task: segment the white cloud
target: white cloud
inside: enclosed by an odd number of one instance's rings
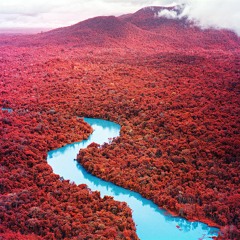
[[[234,30],[240,35],[240,7],[239,0],[155,0],[74,0],[0,0],[0,28],[7,27],[54,27],[67,26],[91,17],[103,15],[117,15],[134,12],[145,6],[159,6],[163,5],[168,6],[172,6],[178,4],[187,4],[182,15],[186,15],[189,19],[198,21],[201,26],[206,27],[211,27],[226,28]],[[170,18],[179,17],[174,11],[166,11],[162,12],[163,16]]]
[[[165,9],[163,10],[158,13],[158,17],[164,17],[170,19],[177,19],[178,17],[177,12],[175,11],[173,11]]]
[[[185,13],[184,12],[185,6],[183,5],[172,5],[176,7],[169,9],[164,9],[159,11],[155,16],[158,17],[164,17],[170,19],[180,19],[184,17],[185,17]]]
[[[125,13],[133,12],[137,10],[143,6],[140,4],[134,4],[128,1],[95,0],[25,0],[8,0],[4,1],[0,1],[0,27],[53,27],[67,26],[73,24],[91,17],[102,15],[119,15]]]
[[[157,16],[162,17],[180,19],[183,17],[187,17],[189,20],[193,21],[201,27],[206,28],[212,27],[213,28],[222,28],[229,29],[235,31],[240,36],[240,7],[239,0],[182,0],[178,0],[174,2],[170,1],[167,2],[177,4],[181,4],[185,6],[180,16],[176,11],[172,10],[164,10],[159,12]]]
[[[187,0],[187,6],[184,13],[189,19],[193,20],[197,20],[201,26],[206,28],[208,27],[225,28],[230,29],[236,31],[240,36],[240,5],[238,0],[201,0],[197,0],[193,1]]]
[[[21,15],[27,15],[32,16],[37,15],[44,12],[48,12],[50,10],[54,7],[53,2],[45,0],[38,1],[24,0],[18,0],[20,1],[14,0],[8,0],[4,1],[0,1],[0,14],[2,15],[4,14],[9,15],[13,14],[14,15],[18,14]]]

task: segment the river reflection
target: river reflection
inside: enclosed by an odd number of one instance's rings
[[[132,210],[133,218],[137,228],[137,233],[140,239],[153,240],[163,239],[170,240],[187,240],[208,239],[213,236],[217,236],[218,230],[219,229],[210,227],[205,224],[198,222],[191,222],[179,217],[173,217],[165,211],[161,209],[151,201],[147,200],[137,193],[120,187],[100,179],[88,173],[81,165],[74,161],[80,149],[85,148],[91,143],[94,142],[99,144],[108,143],[110,138],[119,136],[120,132],[120,125],[115,123],[99,119],[84,118],[85,121],[91,125],[94,130],[93,134],[88,139],[78,143],[70,144],[64,147],[49,152],[47,160],[55,173],[78,184],[86,184],[93,191],[98,190],[103,198],[105,195],[114,197],[115,200],[126,202]]]

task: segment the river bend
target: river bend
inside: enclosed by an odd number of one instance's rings
[[[208,239],[214,236],[217,236],[219,229],[207,226],[206,224],[199,222],[191,222],[179,217],[173,217],[165,211],[161,209],[151,201],[144,198],[139,194],[115,185],[109,182],[100,179],[87,172],[81,165],[74,161],[80,149],[86,148],[92,141],[101,145],[106,142],[109,143],[111,138],[118,137],[120,133],[120,125],[106,120],[88,118],[84,118],[84,121],[91,125],[94,131],[87,140],[67,145],[61,148],[55,150],[49,151],[47,159],[48,163],[53,169],[54,173],[58,174],[64,178],[76,183],[77,184],[87,184],[92,191],[98,190],[102,197],[106,195],[114,197],[115,200],[120,201],[125,201],[132,210],[133,219],[136,225],[138,237],[142,240],[187,240]]]

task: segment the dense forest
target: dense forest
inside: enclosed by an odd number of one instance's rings
[[[240,235],[239,140],[239,121],[240,61],[239,52],[240,40],[234,33],[223,30],[204,30],[186,25],[183,21],[176,21],[160,18],[156,20],[150,17],[149,9],[143,9],[134,14],[120,17],[101,17],[90,19],[72,26],[30,36],[0,36],[0,49],[1,119],[0,123],[1,135],[0,152],[1,156],[0,179],[0,239],[138,239],[130,208],[123,202],[114,201],[111,197],[101,198],[99,192],[93,192],[84,184],[77,185],[54,174],[46,159],[48,151],[70,143],[87,139],[93,129],[79,117],[101,118],[121,124],[121,136],[100,147],[94,144],[78,153],[77,160],[86,170],[94,175],[123,187],[137,192],[173,214],[195,221],[201,221],[221,229],[218,239],[239,239]],[[186,33],[190,36],[186,42]]]

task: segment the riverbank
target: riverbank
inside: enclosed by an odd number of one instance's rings
[[[107,234],[112,231],[121,240],[130,236],[137,239],[130,209],[108,198],[102,199],[97,193],[91,194],[85,185],[77,186],[55,174],[47,164],[46,159],[48,151],[88,137],[92,130],[76,116],[88,116],[99,118],[110,119],[121,124],[121,138],[112,141],[112,145],[106,145],[99,149],[92,146],[84,150],[79,156],[80,161],[88,171],[99,177],[140,193],[164,208],[188,219],[203,219],[220,225],[224,235],[233,238],[238,236],[239,204],[238,179],[239,165],[236,158],[239,154],[238,133],[239,124],[238,119],[239,105],[237,88],[238,67],[237,63],[238,55],[230,52],[193,52],[180,52],[145,54],[137,52],[137,61],[135,54],[125,50],[94,49],[92,54],[89,49],[68,48],[61,51],[61,47],[22,47],[6,46],[1,48],[1,71],[3,82],[3,91],[0,97],[3,108],[12,108],[13,112],[1,111],[1,186],[1,236],[12,233],[43,239],[75,238],[80,233],[83,238],[89,236],[93,238],[97,236],[108,239]],[[114,215],[114,206],[118,207],[119,213]],[[96,218],[100,220],[95,225]]]
[[[77,184],[82,183],[86,184],[92,191],[99,191],[101,197],[108,196],[112,196],[116,201],[126,202],[131,209],[133,218],[135,223],[138,236],[141,240],[160,239],[170,239],[187,240],[208,239],[218,235],[219,229],[211,228],[206,225],[199,222],[190,222],[182,218],[172,216],[167,212],[162,210],[152,202],[144,198],[139,194],[115,185],[109,182],[104,181],[86,172],[81,165],[76,164],[74,160],[80,149],[94,146],[99,147],[111,139],[118,137],[120,132],[120,125],[116,124],[112,122],[99,119],[83,118],[93,128],[93,132],[88,139],[78,143],[70,144],[62,148],[51,151],[48,154],[48,164],[52,167],[54,172],[67,179]]]

